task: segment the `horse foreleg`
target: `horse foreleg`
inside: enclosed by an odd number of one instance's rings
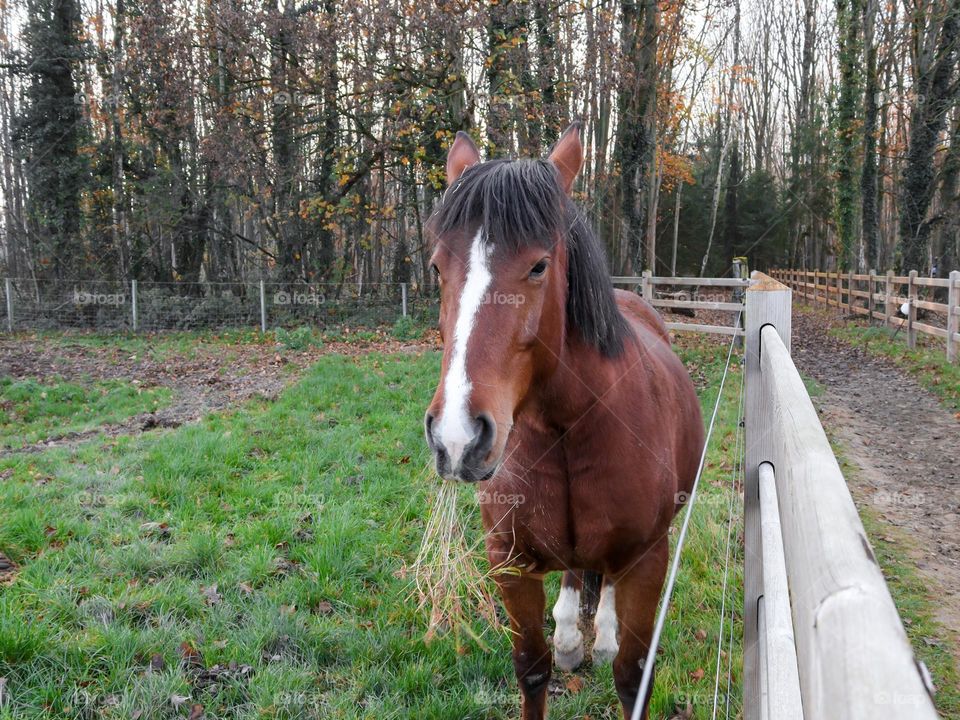
[[[565,571],[563,575],[559,597],[553,609],[553,616],[556,624],[553,640],[556,665],[560,670],[571,671],[579,667],[584,657],[583,635],[579,628],[580,600],[584,577],[580,571]]]
[[[521,720],[543,720],[546,715],[546,699],[552,664],[551,653],[543,634],[543,620],[546,602],[542,577],[500,575],[497,580],[513,631],[513,662],[521,693]]]
[[[595,637],[592,653],[593,664],[599,664],[611,662],[617,654],[619,649],[618,638],[618,622],[616,612],[616,589],[614,583],[609,579],[605,577],[600,594],[600,598],[594,619]]]
[[[616,614],[620,629],[620,644],[613,666],[616,688],[621,701],[625,718],[630,718],[637,699],[645,662],[653,632],[656,612],[667,566],[669,550],[668,542],[665,538],[650,549],[629,568],[615,578],[610,590],[615,593]],[[648,718],[648,707],[653,685],[652,677],[644,703],[642,718]],[[609,591],[605,585],[604,592]]]

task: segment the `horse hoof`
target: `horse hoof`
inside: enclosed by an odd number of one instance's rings
[[[618,648],[616,645],[606,646],[597,646],[595,645],[592,652],[592,656],[593,664],[596,665],[611,663],[618,653]]]
[[[569,650],[562,651],[558,648],[555,648],[555,664],[561,671],[568,672],[572,671],[578,668],[583,661],[585,653],[582,642]]]

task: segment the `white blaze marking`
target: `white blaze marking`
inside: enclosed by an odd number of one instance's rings
[[[488,263],[492,248],[484,240],[483,228],[480,228],[472,242],[468,263],[466,280],[462,289],[454,332],[454,346],[444,384],[444,404],[437,430],[437,437],[448,453],[452,470],[456,470],[466,446],[473,440],[475,434],[468,411],[470,394],[472,386],[466,370],[466,358],[469,339],[472,332],[477,314],[483,302],[492,277]]]
[[[583,638],[578,626],[578,622],[580,603],[580,592],[572,587],[562,587],[556,604],[553,609],[553,614],[556,624],[554,636],[554,646],[557,652],[563,654],[575,653],[582,644]]]
[[[611,584],[604,584],[601,590],[601,595],[594,621],[595,631],[594,653],[599,652],[610,657],[614,656],[618,653],[617,630],[618,626],[615,605],[615,586]]]

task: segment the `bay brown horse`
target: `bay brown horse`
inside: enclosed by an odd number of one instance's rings
[[[513,661],[521,692],[522,718],[543,719],[553,660],[543,632],[545,608],[544,574],[564,570],[563,588],[554,610],[556,662],[561,669],[573,669],[583,658],[583,636],[578,625],[582,571],[602,572],[603,582],[595,622],[594,662],[612,659],[616,688],[627,718],[635,705],[668,561],[668,527],[695,479],[704,440],[700,407],[691,379],[670,346],[666,327],[654,309],[637,295],[613,289],[600,243],[568,196],[583,155],[578,126],[570,126],[546,159],[480,161],[478,149],[466,134],[459,132],[446,160],[448,191],[428,227],[435,247],[431,262],[441,287],[440,330],[444,345],[441,379],[425,417],[426,438],[442,477],[478,483],[490,565],[521,570],[496,577],[513,631]]]

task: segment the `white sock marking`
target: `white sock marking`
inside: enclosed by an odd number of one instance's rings
[[[569,654],[574,652],[582,645],[583,637],[578,625],[580,602],[580,592],[573,587],[562,587],[557,601],[553,609],[553,615],[556,625],[554,636],[554,647],[558,653]]]
[[[615,604],[615,586],[611,584],[603,584],[601,591],[601,595],[594,621],[595,631],[594,653],[599,652],[610,657],[615,656],[618,651],[617,631],[618,627]]]
[[[466,357],[468,344],[478,311],[482,305],[492,278],[488,263],[492,248],[485,240],[482,226],[472,241],[468,263],[466,279],[461,294],[453,338],[454,346],[444,385],[444,404],[437,430],[437,438],[447,451],[452,470],[456,470],[466,447],[474,437],[474,433],[468,411],[470,394],[472,386],[466,370]]]

